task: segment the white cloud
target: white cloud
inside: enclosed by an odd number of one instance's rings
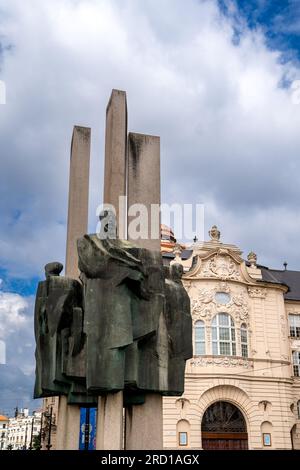
[[[162,146],[162,190],[164,202],[203,202],[206,206],[206,218],[220,225],[226,233],[227,241],[234,240],[247,250],[254,249],[271,264],[280,264],[288,243],[289,262],[299,268],[300,264],[297,242],[300,230],[299,218],[294,217],[300,195],[299,183],[300,106],[293,105],[289,89],[279,87],[283,78],[294,79],[300,76],[299,71],[292,63],[280,64],[278,52],[268,50],[262,31],[249,31],[241,20],[238,25],[242,34],[238,45],[233,42],[233,23],[237,19],[222,17],[215,1],[188,1],[170,0],[160,1],[54,0],[42,2],[31,0],[26,2],[0,0],[0,8],[6,12],[0,24],[1,34],[12,48],[6,52],[0,77],[7,83],[7,103],[0,111],[0,139],[1,143],[0,208],[0,254],[2,265],[15,275],[29,276],[42,273],[43,266],[48,260],[64,260],[70,137],[73,124],[92,126],[92,150],[90,216],[90,231],[95,229],[95,207],[101,202],[105,107],[112,87],[128,91],[129,125],[131,130],[161,135]],[[272,243],[266,246],[263,225],[265,219],[273,240],[276,232],[276,248],[271,252]],[[217,209],[213,213],[211,201]]]
[[[29,307],[27,300],[18,294],[9,293],[0,291],[0,337],[3,339],[7,338],[9,335],[19,329],[23,329],[29,322],[29,318],[24,314],[25,310]]]
[[[24,297],[16,293],[5,292],[0,289],[0,335],[1,345],[5,344],[6,356],[6,363],[10,366],[16,366],[26,374],[31,374],[34,369],[34,344],[33,321],[33,297]]]

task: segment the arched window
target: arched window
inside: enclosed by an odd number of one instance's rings
[[[300,377],[300,352],[296,351],[293,351],[293,366],[294,376]]]
[[[247,326],[244,322],[241,326],[240,331],[241,347],[241,351],[242,357],[248,357],[248,339]]]
[[[200,321],[196,321],[194,328],[195,334],[195,355],[205,355],[205,329],[204,322],[199,320]]]
[[[230,315],[223,313],[219,313],[213,318],[212,323],[212,351],[213,355],[236,355],[236,342],[235,333],[234,322]]]

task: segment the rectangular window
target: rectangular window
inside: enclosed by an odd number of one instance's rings
[[[212,339],[213,341],[217,341],[217,329],[216,327],[212,327]]]
[[[247,330],[245,329],[241,329],[241,342],[243,343],[247,343]]]
[[[290,332],[290,336],[296,338],[300,338],[300,315],[291,315],[290,313],[289,318]]]
[[[231,354],[230,347],[230,343],[220,342],[220,354],[223,355],[229,355]]]
[[[299,377],[300,377],[300,352],[296,351],[293,351],[293,366],[294,376]]]
[[[212,354],[214,355],[218,355],[218,344],[217,342],[213,342],[212,345]]]
[[[242,357],[247,358],[248,356],[248,349],[247,344],[241,344]]]
[[[188,442],[187,436],[187,432],[179,432],[179,445],[182,446],[187,446]]]
[[[263,445],[266,446],[271,446],[271,434],[269,433],[263,433]]]
[[[220,327],[219,332],[220,338],[218,338],[222,341],[229,341],[230,339],[230,335],[229,331],[231,331],[227,328],[224,328]]]
[[[205,342],[195,342],[195,355],[205,355]]]

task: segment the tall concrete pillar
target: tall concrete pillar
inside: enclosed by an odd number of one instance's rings
[[[118,237],[124,240],[126,235],[125,222],[125,214],[119,213],[119,196],[126,196],[126,164],[127,142],[127,109],[126,92],[119,90],[112,90],[111,96],[106,109],[106,123],[105,146],[104,192],[103,203],[110,204],[115,208],[117,218],[118,230]]]
[[[75,405],[67,405],[67,397],[61,396],[59,399],[59,404],[57,422],[56,449],[59,450],[78,450],[79,448],[80,418],[80,407]]]
[[[155,251],[160,251],[160,215],[153,205],[158,209],[161,201],[160,186],[160,137],[134,133],[129,133],[128,140],[128,239],[132,241],[135,245]],[[141,229],[144,233],[141,238],[136,239],[132,238],[132,234],[130,229],[138,225],[137,218],[142,217],[140,226],[137,231]],[[146,214],[142,213],[134,215],[131,211],[135,212],[133,206],[135,204],[142,204],[146,208],[148,217],[146,223],[143,220]]]
[[[98,450],[121,450],[123,447],[123,392],[121,391],[116,393],[109,393],[98,398],[97,421],[96,448]]]
[[[77,239],[81,237],[87,232],[88,218],[89,181],[90,155],[90,148],[91,132],[90,128],[74,126],[71,148],[69,184],[69,199],[68,214],[67,237],[66,259],[65,272],[66,276],[74,278],[78,278],[79,272],[78,267],[77,244]]]
[[[147,393],[145,403],[142,405],[134,405],[127,407],[125,411],[126,428],[125,441],[125,450],[161,450],[163,447],[163,419],[162,398],[161,394]]]
[[[127,172],[128,178],[128,238],[137,246],[155,251],[160,251],[160,214],[158,210],[161,202],[160,179],[160,137],[134,133],[129,133],[128,140],[128,168]],[[162,398],[161,394],[147,393],[145,403],[141,405],[128,406],[125,411],[126,426],[125,445],[126,450],[143,449],[147,450],[162,449],[163,445]],[[143,238],[133,239],[130,230],[131,222],[136,227],[136,218],[147,216],[146,225],[138,227],[143,231]],[[146,210],[146,213],[135,214],[131,213],[134,204],[142,204]],[[140,224],[144,223],[142,218]]]
[[[65,275],[75,279],[79,277],[77,247],[77,239],[87,233],[88,223],[89,178],[90,158],[90,150],[91,132],[90,128],[74,126],[71,147],[69,185],[69,196],[66,253]],[[80,407],[76,405],[68,405],[66,397],[61,396],[56,400],[59,400],[58,407],[58,413],[57,436],[56,443],[57,449],[74,450],[78,450],[79,444]]]

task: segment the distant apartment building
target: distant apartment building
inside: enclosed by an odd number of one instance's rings
[[[9,418],[3,415],[0,415],[0,450],[4,450],[6,446],[7,432],[8,430]]]
[[[33,412],[31,416],[29,414],[29,410],[25,408],[19,412],[17,410],[15,417],[9,418],[8,427],[6,435],[6,440],[5,449],[16,450],[25,450],[32,449],[34,444],[34,438],[40,436],[41,424],[41,412],[37,411]]]

